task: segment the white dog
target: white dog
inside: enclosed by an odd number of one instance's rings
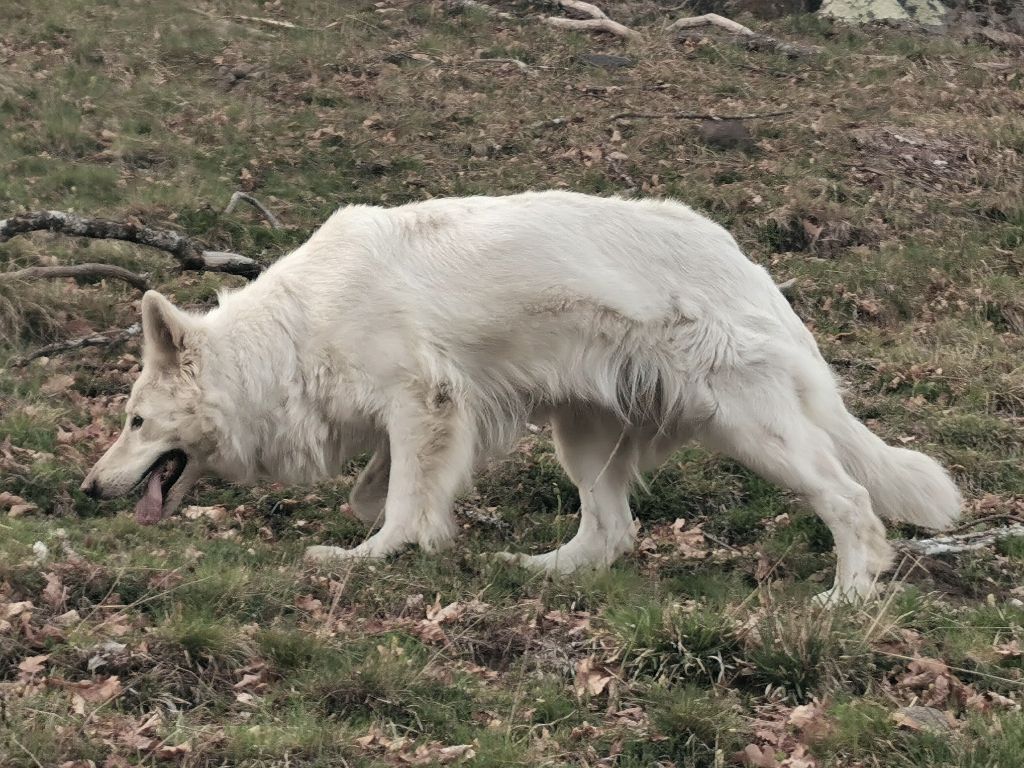
[[[634,526],[628,502],[631,482],[692,438],[805,497],[834,535],[838,561],[835,585],[825,597],[869,595],[892,554],[877,515],[941,530],[960,514],[960,493],[940,464],[920,453],[888,446],[846,411],[831,371],[805,328],[764,269],[747,260],[726,230],[677,202],[614,200],[558,191],[507,196],[440,199],[388,209],[355,205],[336,212],[307,242],[203,317],[183,312],[153,291],[143,297],[144,366],[128,402],[125,431],[85,478],[82,490],[104,499],[121,496],[146,483],[135,516],[149,524],[171,513],[201,473],[211,473],[231,481],[307,483],[338,473],[348,458],[369,449],[374,455],[352,489],[351,507],[367,523],[382,522],[381,529],[356,548],[309,547],[309,560],[382,557],[412,542],[432,551],[448,545],[456,532],[451,506],[481,460],[511,446],[528,420],[551,422],[558,457],[582,497],[581,523],[575,538],[551,553],[519,558],[525,565],[557,573],[608,565],[634,545]]]

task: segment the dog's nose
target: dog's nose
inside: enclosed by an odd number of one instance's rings
[[[80,490],[89,497],[95,499],[99,499],[101,494],[100,487],[95,479],[86,478],[80,486]]]

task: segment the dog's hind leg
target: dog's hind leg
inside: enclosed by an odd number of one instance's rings
[[[383,524],[379,531],[361,544],[351,549],[327,546],[316,546],[306,549],[306,559],[314,562],[366,557],[373,558],[383,557],[409,544],[418,544],[428,551],[438,550],[450,543],[456,531],[452,508],[455,496],[468,482],[471,476],[476,445],[475,422],[468,410],[454,400],[447,388],[402,396],[395,404],[387,422],[390,460]]]
[[[365,467],[358,476],[349,494],[349,505],[354,515],[368,526],[375,527],[381,524],[387,496],[391,463],[389,442],[384,441],[373,454]]]
[[[785,373],[738,371],[716,387],[719,409],[698,431],[697,439],[712,449],[720,450],[766,478],[802,495],[832,532],[836,547],[837,563],[834,588],[818,596],[826,604],[837,599],[866,598],[873,594],[878,576],[890,565],[892,554],[881,520],[873,513],[869,493],[847,473],[841,463],[831,437],[804,414],[795,390],[788,386]]]
[[[628,501],[629,489],[637,463],[637,444],[629,428],[610,412],[591,407],[577,408],[566,407],[556,410],[551,419],[557,455],[566,472],[578,489],[581,501],[581,518],[579,528],[574,538],[558,549],[541,555],[530,556],[501,553],[501,557],[534,569],[555,573],[567,573],[583,568],[605,568],[619,556],[631,550],[634,542],[634,527]]]

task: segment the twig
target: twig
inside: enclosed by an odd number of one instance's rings
[[[903,550],[929,556],[978,550],[987,547],[1004,538],[1024,537],[1024,524],[1017,523],[1010,526],[969,533],[939,536],[927,539],[894,541],[895,546]]]
[[[9,364],[13,367],[21,367],[35,359],[42,357],[47,357],[68,351],[87,347],[111,345],[121,343],[139,335],[142,327],[137,323],[117,332],[106,334],[96,334],[72,340],[50,344],[40,348],[22,357],[12,359]]]
[[[727,542],[705,531],[701,530],[703,537],[714,543],[733,551],[739,553],[741,550]]]
[[[149,289],[149,283],[144,277],[119,266],[96,263],[53,266],[36,266],[8,272],[0,272],[0,280],[24,280],[38,278],[50,279],[71,277],[75,278],[88,277],[111,278],[121,280],[143,292]]]
[[[467,64],[514,64],[521,72],[529,74],[530,70],[530,66],[521,60],[513,58],[481,58],[479,59],[470,59],[465,62]]]
[[[745,38],[749,49],[758,50],[776,50],[784,53],[793,59],[798,56],[814,54],[820,52],[819,48],[812,46],[807,46],[781,41],[773,37],[755,32],[746,26],[714,13],[710,13],[699,16],[679,19],[668,26],[669,31],[690,29],[705,26],[715,26]]]
[[[638,32],[610,19],[601,9],[594,5],[580,0],[558,0],[558,4],[565,9],[574,10],[589,17],[585,19],[572,19],[561,17],[544,17],[543,21],[552,26],[567,29],[591,31],[601,31],[632,40],[639,40],[642,36]]]
[[[116,239],[156,248],[172,255],[185,270],[223,272],[253,279],[262,271],[261,265],[252,259],[239,254],[205,251],[191,239],[175,231],[153,228],[134,222],[120,222],[103,219],[82,217],[72,213],[57,211],[36,211],[13,216],[5,220],[0,220],[0,244],[19,234],[43,230],[68,235],[104,239]]]
[[[733,115],[716,115],[704,113],[677,112],[667,113],[651,113],[625,112],[613,115],[608,119],[613,120],[630,118],[631,119],[657,119],[662,118],[724,121],[733,120],[750,120],[781,116],[791,114],[795,110],[783,110],[774,112]]]
[[[254,197],[242,191],[237,191],[232,194],[229,202],[224,211],[224,214],[231,214],[240,200],[248,203],[259,211],[269,223],[273,229],[281,229],[282,226],[279,220],[264,204]]]
[[[981,524],[992,522],[999,520],[1011,520],[1018,523],[1024,522],[1019,515],[1011,513],[998,513],[973,519],[965,522],[959,526],[949,531],[946,535],[954,535],[968,530]]]
[[[279,28],[292,29],[306,29],[291,22],[287,21],[264,17],[257,17],[245,15],[236,15],[232,17],[238,20],[251,22]]]

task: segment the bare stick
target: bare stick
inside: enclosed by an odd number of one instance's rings
[[[698,16],[678,19],[667,27],[669,31],[713,25],[727,30],[736,34],[741,34],[747,36],[755,36],[753,30],[739,23],[714,13],[709,13]]]
[[[240,200],[248,203],[259,211],[268,222],[273,229],[281,229],[282,225],[278,218],[262,203],[254,197],[242,191],[237,191],[232,194],[229,202],[224,211],[224,214],[231,214]]]
[[[590,17],[586,19],[572,19],[560,17],[544,17],[544,21],[551,26],[567,29],[590,31],[603,31],[626,39],[637,40],[642,38],[641,34],[621,24],[610,19],[601,9],[594,5],[580,0],[558,0],[558,4],[566,9],[573,10]]]
[[[690,29],[705,26],[715,26],[746,38],[748,48],[755,50],[776,50],[784,53],[792,58],[799,56],[812,54],[820,52],[820,48],[781,41],[773,37],[755,32],[746,26],[714,13],[710,13],[699,16],[679,19],[668,27],[669,31]]]
[[[591,19],[581,20],[558,17],[545,17],[545,22],[549,25],[565,29],[588,31],[603,31],[624,38],[636,40],[641,39],[641,34],[609,19]]]
[[[87,264],[30,267],[19,270],[7,272],[0,272],[0,280],[24,280],[38,278],[95,277],[119,279],[144,292],[149,289],[149,283],[144,277],[119,266],[96,263],[85,263]]]
[[[662,118],[725,121],[732,120],[749,120],[775,117],[792,114],[795,110],[784,110],[775,112],[734,115],[726,115],[722,116],[705,113],[675,112],[669,113],[651,113],[625,112],[613,115],[609,120],[628,119],[657,119]]]
[[[603,11],[595,5],[579,0],[558,0],[558,4],[567,9],[577,11],[588,17],[596,19],[605,19],[609,18]]]
[[[148,227],[136,222],[121,222],[103,219],[82,217],[75,214],[58,211],[36,211],[17,215],[5,220],[0,220],[0,244],[17,235],[35,231],[48,231],[68,235],[101,239],[115,239],[147,246],[168,252],[177,260],[183,269],[197,271],[213,271],[239,275],[250,279],[255,278],[263,269],[255,260],[238,254],[205,251],[191,239],[175,231]]]
[[[289,29],[304,29],[293,23],[288,21],[264,17],[257,17],[245,15],[236,15],[232,18],[242,21],[246,21],[273,27]]]
[[[921,555],[932,556],[942,554],[972,551],[985,548],[1002,539],[1016,537],[1024,537],[1024,525],[1018,523],[1010,526],[963,534],[938,536],[933,538],[913,540],[905,540],[893,542],[898,548]]]
[[[9,364],[14,367],[21,367],[33,360],[44,356],[48,357],[67,351],[94,346],[103,346],[121,343],[139,335],[142,327],[138,324],[133,324],[127,328],[113,333],[103,334],[96,334],[67,341],[54,343],[40,348],[23,357],[12,359]]]

